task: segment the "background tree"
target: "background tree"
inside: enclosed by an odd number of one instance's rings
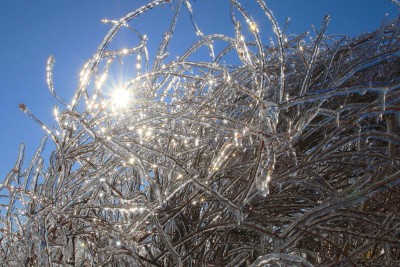
[[[329,16],[311,41],[306,41],[307,35],[288,35],[279,28],[271,12],[262,0],[257,1],[276,34],[276,44],[263,40],[251,15],[235,0],[231,0],[234,36],[219,34],[204,35],[198,27],[189,0],[172,2],[175,14],[154,58],[147,49],[147,38],[129,25],[131,20],[169,0],[155,0],[116,21],[103,21],[113,26],[82,70],[78,89],[69,104],[56,95],[52,80],[53,57],[47,61],[49,91],[61,102],[54,112],[58,124],[56,128],[43,125],[22,103],[20,109],[42,126],[48,133],[26,170],[22,169],[24,149],[22,144],[17,162],[1,186],[2,201],[6,214],[1,219],[0,257],[2,265],[17,266],[243,266],[247,265],[332,266],[381,265],[393,266],[400,263],[399,166],[399,65],[399,20],[389,22],[376,31],[356,38],[324,36]],[[169,46],[181,9],[188,9],[199,40],[175,60],[166,61]],[[113,68],[117,69],[122,62],[131,67],[130,78],[109,97],[103,90]],[[123,28],[131,29],[138,42],[137,46],[115,50],[108,49],[114,37]],[[49,137],[56,147],[46,168],[41,153]]]

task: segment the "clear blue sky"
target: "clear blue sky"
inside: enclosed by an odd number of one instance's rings
[[[17,0],[2,0],[0,4],[0,57],[0,182],[16,161],[19,144],[23,141],[27,146],[27,159],[30,159],[44,134],[41,128],[18,109],[18,103],[25,103],[35,115],[50,125],[53,123],[52,114],[53,107],[56,103],[48,91],[45,82],[45,63],[49,55],[54,55],[56,59],[54,78],[56,90],[64,99],[69,100],[75,89],[79,72],[83,64],[94,52],[110,26],[99,23],[102,18],[116,19],[148,1],[142,0]],[[313,23],[318,29],[325,14],[329,14],[332,18],[327,33],[343,33],[353,36],[376,29],[381,23],[387,12],[390,18],[398,17],[398,8],[388,0],[270,0],[266,3],[273,11],[282,27],[287,16],[292,18],[288,33],[300,33],[310,30]],[[218,13],[219,8],[226,7],[227,0],[198,0],[192,2],[196,10],[199,23],[205,34],[216,33],[232,28],[226,12],[222,14]],[[163,14],[170,14],[171,9],[168,5],[155,12],[155,16],[148,16],[134,24],[143,29],[155,45],[159,41],[161,29],[166,29],[169,20]],[[266,39],[271,35],[270,26],[266,21],[260,19],[261,36]],[[182,34],[174,46],[184,46],[194,35]],[[257,9],[256,0],[243,0],[251,13]],[[130,42],[128,36],[119,41],[121,46]],[[150,53],[154,55],[155,51],[151,46]],[[191,28],[187,24],[182,29]],[[189,25],[187,20],[182,21]]]

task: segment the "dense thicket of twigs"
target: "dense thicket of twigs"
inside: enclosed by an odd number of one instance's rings
[[[72,101],[68,105],[55,94],[51,78],[53,58],[48,59],[48,80],[50,91],[59,99],[61,109],[54,112],[59,124],[55,129],[42,125],[57,148],[48,160],[41,157],[45,139],[28,167],[22,170],[23,146],[17,163],[0,187],[2,208],[0,250],[1,266],[244,266],[249,264],[278,266],[394,266],[400,264],[400,149],[399,126],[400,90],[400,47],[399,20],[388,22],[376,31],[353,39],[343,36],[332,38],[324,35],[328,17],[312,41],[305,35],[293,36],[282,33],[269,10],[261,0],[257,2],[271,22],[276,35],[275,46],[263,38],[250,15],[234,0],[232,18],[236,36],[204,35],[193,21],[199,40],[176,60],[170,61],[165,57],[180,9],[192,10],[189,1],[173,2],[176,13],[154,60],[149,60],[145,37],[137,33],[138,46],[116,51],[106,49],[120,28],[130,27],[129,20],[167,1],[157,0],[112,23],[112,29],[82,71],[80,84]],[[127,107],[114,107],[102,90],[110,68],[132,57],[138,66],[124,86],[131,99]],[[193,55],[205,47],[211,56],[192,62]],[[40,124],[24,104],[19,107]],[[42,167],[49,160],[48,168]]]

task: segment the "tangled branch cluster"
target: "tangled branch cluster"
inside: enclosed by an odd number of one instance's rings
[[[251,264],[255,266],[355,266],[359,265],[392,266],[400,264],[400,169],[399,107],[400,99],[400,49],[399,20],[391,21],[376,31],[353,39],[344,36],[334,37],[324,36],[328,16],[312,41],[306,41],[307,35],[288,35],[280,30],[271,12],[262,0],[256,1],[271,23],[277,43],[266,45],[254,20],[237,0],[231,0],[234,36],[203,34],[193,18],[193,25],[200,39],[176,60],[168,61],[167,52],[181,8],[194,15],[189,0],[173,2],[175,13],[154,60],[150,60],[146,46],[147,38],[136,31],[138,46],[109,51],[108,46],[121,28],[132,28],[131,20],[168,0],[156,0],[116,21],[105,21],[113,26],[94,55],[83,68],[79,85],[71,102],[67,103],[56,95],[52,80],[53,57],[48,62],[48,82],[51,93],[60,101],[61,110],[55,109],[58,127],[51,128],[43,124],[21,103],[20,108],[43,127],[56,147],[46,167],[41,153],[46,143],[46,137],[28,167],[23,169],[23,145],[17,163],[0,187],[2,208],[0,250],[1,265],[16,266],[243,266]],[[110,72],[121,60],[134,61],[136,70],[113,97],[107,96],[103,89],[111,77]],[[190,60],[205,47],[211,56],[200,61]]]

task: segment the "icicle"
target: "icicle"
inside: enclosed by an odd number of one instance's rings
[[[52,55],[48,58],[47,62],[46,73],[47,78],[46,80],[50,93],[61,103],[65,106],[67,106],[66,105],[65,101],[60,98],[56,93],[54,88],[53,75],[53,69],[55,61],[55,59]]]

